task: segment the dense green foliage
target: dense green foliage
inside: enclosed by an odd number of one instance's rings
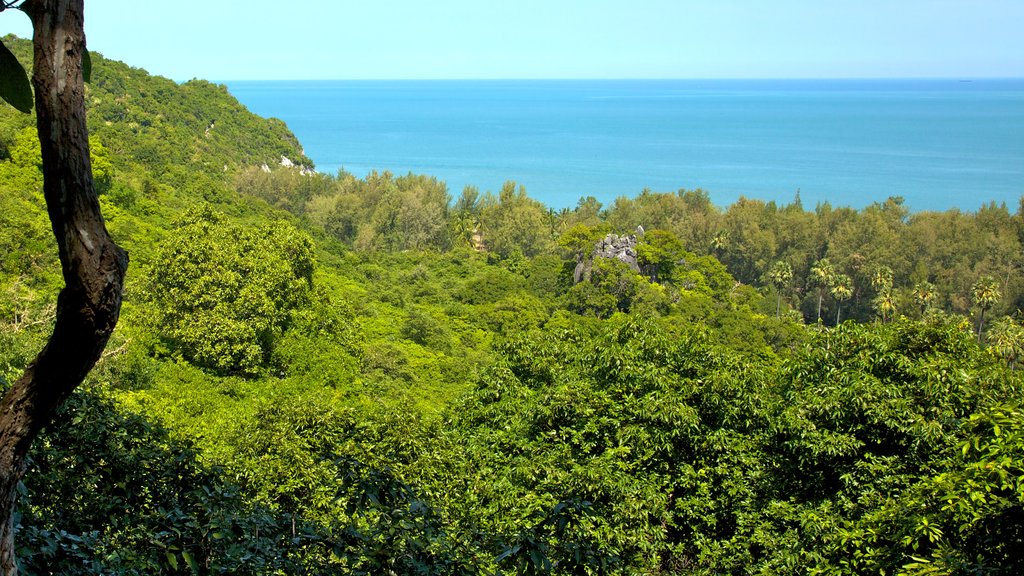
[[[194,364],[223,372],[257,373],[266,362],[282,332],[292,323],[292,315],[309,304],[313,281],[313,245],[310,239],[286,223],[257,226],[232,225],[208,209],[187,214],[177,227],[177,234],[164,243],[152,267],[147,295],[154,304],[156,325],[161,327],[160,334]]]
[[[1016,574],[1024,570],[1024,437],[1021,304],[1024,212],[992,205],[975,212],[909,213],[897,198],[859,210],[742,200],[723,210],[700,190],[620,198],[607,208],[587,197],[573,210],[550,211],[511,181],[495,194],[468,188],[454,199],[442,181],[422,175],[317,175],[284,124],[250,115],[221,87],[197,80],[179,85],[96,55],[88,95],[94,169],[108,226],[133,257],[121,322],[96,370],[36,444],[22,494],[19,544],[27,573],[200,574]],[[41,193],[38,148],[30,117],[0,107],[0,387],[15,380],[46,340],[61,279]],[[634,234],[633,260],[594,256],[594,246],[609,234]],[[29,47],[7,37],[3,42],[24,62]]]
[[[595,336],[562,328],[505,345],[504,362],[483,376],[473,395],[455,412],[444,434],[460,460],[470,492],[452,500],[473,521],[492,518],[498,531],[514,531],[531,516],[561,501],[588,501],[590,514],[574,538],[591,542],[625,569],[653,573],[774,573],[802,571],[836,573],[891,573],[919,556],[956,573],[968,567],[986,573],[1010,573],[1021,568],[1019,473],[1006,469],[979,476],[977,458],[1015,467],[1013,457],[998,451],[1017,449],[1013,431],[997,439],[992,429],[975,423],[1021,392],[1021,382],[977,348],[970,333],[957,324],[924,325],[907,320],[887,327],[846,326],[816,335],[786,361],[756,362],[710,343],[704,331],[638,317],[616,317]],[[993,515],[952,520],[976,512],[975,500]],[[981,497],[963,499],[950,489],[984,492]],[[1022,425],[1003,409],[1001,418],[1015,430]],[[976,481],[964,488],[955,480],[964,474]]]

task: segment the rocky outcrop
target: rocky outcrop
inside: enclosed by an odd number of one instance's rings
[[[608,234],[604,239],[597,243],[593,252],[592,258],[600,258],[617,259],[628,265],[633,270],[639,274],[640,270],[637,258],[636,246],[638,242],[635,235],[621,236],[614,234]]]
[[[574,270],[574,284],[578,284],[584,280],[589,272],[589,267],[588,263],[581,254],[577,254],[577,264]]]
[[[305,176],[309,176],[316,173],[314,169],[301,164],[297,164],[287,157],[282,155],[279,166],[290,169],[298,169],[301,175]],[[263,172],[268,173],[272,172],[271,168],[266,162],[259,167]]]
[[[608,234],[596,244],[589,258],[584,258],[581,254],[577,258],[577,263],[574,273],[574,282],[579,283],[588,277],[592,263],[596,258],[616,259],[624,263],[635,272],[640,273],[640,267],[638,261],[636,248],[638,243],[637,235],[630,235],[620,236],[616,234]],[[638,228],[638,233],[642,234],[642,228]]]

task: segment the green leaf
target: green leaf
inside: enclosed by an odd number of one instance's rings
[[[186,551],[182,551],[182,556],[186,563],[193,572],[194,573],[198,573],[199,569],[197,564],[193,557],[190,553]]]
[[[91,83],[92,64],[91,59],[90,53],[87,49],[83,48],[82,59],[82,71],[83,81],[86,83]]]
[[[178,570],[178,562],[176,557],[174,553],[168,551],[165,554],[169,564],[173,570]]]
[[[498,563],[508,557],[513,555],[517,553],[521,550],[521,545],[515,545],[515,546],[507,548],[493,560]]]
[[[32,110],[33,102],[33,95],[26,71],[17,59],[4,44],[0,41],[0,97],[21,112],[28,113]]]

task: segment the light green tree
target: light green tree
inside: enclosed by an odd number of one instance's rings
[[[893,272],[891,268],[883,265],[876,268],[872,274],[870,280],[872,287],[877,294],[871,303],[881,318],[884,324],[897,312],[897,306],[896,297],[893,288]]]
[[[777,294],[777,303],[776,316],[779,317],[781,313],[781,303],[783,291],[788,288],[793,278],[793,271],[791,265],[785,261],[775,261],[769,269],[766,275],[769,282],[775,289]]]
[[[1024,327],[1009,317],[1004,317],[992,323],[989,330],[988,349],[991,354],[1007,362],[1012,370],[1016,370],[1017,363],[1024,354]]]
[[[728,231],[718,230],[712,239],[710,244],[713,252],[717,257],[721,258],[722,254],[729,248],[730,242],[730,235]]]
[[[256,227],[244,226],[228,222],[225,216],[205,207],[189,212],[183,219],[176,234],[165,242],[157,255],[145,293],[154,308],[154,323],[163,339],[176,351],[195,364],[223,373],[257,374],[262,369],[276,341],[291,322],[293,312],[308,304],[312,289],[313,247],[312,240],[289,224],[279,222]]]
[[[596,243],[600,238],[601,232],[583,224],[576,224],[568,230],[561,234],[557,241],[557,245],[573,256],[579,261],[588,256],[593,252]]]
[[[554,244],[547,208],[542,204],[528,197],[524,188],[510,181],[505,183],[499,195],[497,203],[482,208],[481,223],[484,241],[489,249],[504,258],[509,258],[517,254],[528,257],[536,256],[553,248]]]
[[[886,323],[894,317],[898,309],[897,299],[893,288],[887,287],[878,292],[872,301],[872,305],[880,316],[883,323]]]
[[[991,276],[982,276],[972,287],[971,292],[974,303],[979,309],[979,314],[977,332],[978,341],[980,342],[984,324],[984,319],[985,313],[998,303],[1001,297],[998,282]]]
[[[841,318],[841,307],[842,303],[850,299],[853,294],[853,287],[851,278],[845,274],[837,274],[832,277],[832,282],[830,288],[830,294],[836,301],[837,305],[836,324],[839,325]]]
[[[912,294],[914,299],[921,308],[922,314],[926,313],[937,298],[938,293],[935,285],[930,282],[924,281],[915,285]]]
[[[391,251],[437,249],[447,248],[449,229],[448,207],[450,199],[445,184],[433,178],[411,174],[391,180],[385,180],[381,183],[379,200],[373,208],[369,220],[360,226],[355,245],[360,249]]]
[[[821,311],[824,295],[829,292],[836,272],[832,264],[828,258],[821,258],[811,267],[809,279],[808,279],[810,286],[816,289],[818,295],[817,306],[817,322],[821,323]]]
[[[479,190],[474,186],[466,185],[451,209],[450,224],[453,240],[456,244],[472,248],[479,248],[476,240],[479,228],[480,198]]]
[[[890,267],[882,265],[877,267],[873,272],[870,280],[873,289],[880,292],[886,289],[892,288],[893,284],[893,272]]]

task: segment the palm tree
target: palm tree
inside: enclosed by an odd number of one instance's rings
[[[883,265],[875,268],[871,278],[871,286],[877,291],[882,292],[887,288],[891,288],[893,284],[893,277],[894,273],[890,267]]]
[[[777,304],[776,317],[780,318],[782,291],[791,283],[793,276],[792,266],[787,261],[775,261],[769,269],[766,275],[769,282],[777,290]]]
[[[730,241],[730,236],[729,231],[719,230],[711,240],[711,247],[716,256],[720,258],[721,254],[728,248]]]
[[[1024,328],[1009,317],[1005,317],[994,322],[989,330],[989,345],[988,349],[993,355],[1006,361],[1011,370],[1016,370],[1017,361],[1024,355]]]
[[[935,285],[929,282],[926,281],[916,284],[913,290],[913,296],[915,300],[922,308],[922,316],[926,313],[931,305],[937,297],[938,294]]]
[[[890,315],[895,313],[896,309],[896,302],[892,287],[893,283],[893,272],[891,268],[883,265],[876,268],[872,275],[870,281],[873,288],[877,294],[873,301],[873,305],[880,315],[883,323],[886,323]]]
[[[830,288],[830,293],[837,303],[836,325],[838,326],[840,322],[841,303],[851,298],[853,293],[852,282],[851,278],[845,274],[837,274],[833,276],[833,281]]]
[[[478,224],[474,215],[467,210],[463,210],[454,214],[451,218],[451,228],[454,241],[460,244],[468,246],[472,248],[474,245],[473,237],[477,229]]]
[[[896,298],[891,286],[879,292],[873,301],[873,305],[880,315],[883,324],[895,315],[897,308]]]
[[[975,304],[980,308],[979,321],[977,331],[978,342],[980,342],[984,323],[984,318],[985,312],[993,307],[998,302],[1001,297],[998,284],[995,279],[991,276],[986,275],[977,281],[972,287],[972,294]]]
[[[810,272],[809,283],[816,288],[818,293],[817,314],[817,322],[821,323],[821,311],[822,303],[825,293],[832,284],[835,271],[830,261],[826,258],[821,258],[811,267]]]

